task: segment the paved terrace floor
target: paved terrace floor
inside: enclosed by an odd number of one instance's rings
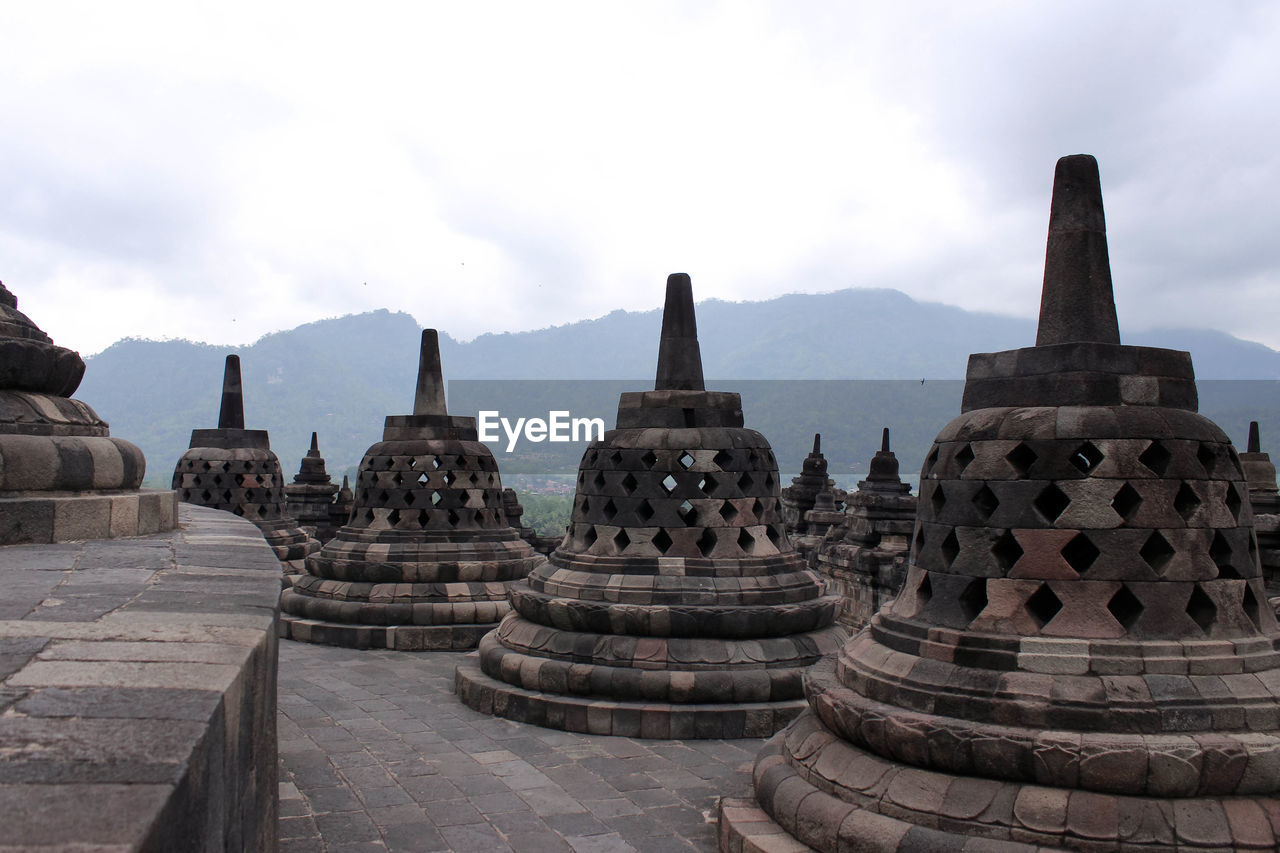
[[[715,851],[715,806],[719,796],[744,797],[750,792],[750,768],[763,740],[655,741],[566,733],[481,715],[458,703],[452,691],[454,669],[464,653],[360,651],[281,640],[279,673],[280,853],[300,851],[558,851]]]

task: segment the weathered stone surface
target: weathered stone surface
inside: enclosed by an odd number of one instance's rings
[[[738,394],[703,391],[688,276],[671,276],[655,391],[621,395],[617,427],[589,446],[580,467],[569,532],[547,562],[510,590],[514,612],[480,643],[479,667],[459,667],[456,690],[471,707],[512,719],[573,731],[645,737],[741,737],[773,733],[803,708],[801,672],[835,647],[843,634],[831,627],[837,603],[790,545],[779,511],[780,486],[775,458],[764,436],[743,427]]]
[[[1037,347],[972,357],[961,416],[945,427],[927,456],[909,566],[902,592],[834,657],[811,668],[805,680],[809,709],[766,748],[756,766],[758,804],[791,837],[834,851],[826,831],[801,818],[797,804],[827,794],[910,827],[899,839],[869,849],[998,849],[993,843],[1083,850],[1272,849],[1280,842],[1280,826],[1260,817],[1280,807],[1280,689],[1280,626],[1266,597],[1245,470],[1222,430],[1197,414],[1193,374],[1187,354],[1121,346],[1117,337],[1096,169],[1091,157],[1060,161],[1056,180]],[[947,792],[976,778],[1000,782],[1013,808],[996,813],[946,814]],[[874,764],[875,789],[851,788],[837,768]]]
[[[0,574],[8,587],[29,588],[30,578],[55,581],[19,614],[0,610],[0,702],[13,711],[0,717],[0,809],[0,846],[7,849],[276,850],[276,772],[275,703],[278,564],[254,527],[223,513],[184,505],[180,529],[144,538],[70,545],[16,546],[0,549]],[[232,569],[215,569],[227,544],[243,549]],[[75,603],[95,599],[88,609]]]

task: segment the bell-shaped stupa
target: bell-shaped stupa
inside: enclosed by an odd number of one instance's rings
[[[240,360],[237,355],[227,355],[225,365],[218,427],[214,429],[196,429],[192,431],[189,448],[175,465],[172,487],[179,492],[181,501],[231,512],[252,521],[262,532],[268,544],[282,564],[287,580],[303,572],[305,556],[319,548],[319,542],[307,534],[287,512],[284,491],[284,475],[277,457],[271,450],[268,431],[245,429]]]
[[[622,394],[615,428],[590,445],[581,462],[569,533],[545,564],[512,589],[513,614],[480,643],[480,664],[459,666],[456,692],[471,707],[503,717],[571,731],[656,738],[762,736],[777,730],[803,708],[801,671],[838,646],[843,635],[831,627],[837,603],[789,545],[779,512],[779,480],[776,460],[764,436],[744,427],[739,394],[704,390],[689,276],[677,273],[668,279],[655,391]]]
[[[317,433],[313,432],[309,449],[301,460],[299,471],[284,489],[288,513],[295,518],[300,526],[321,543],[327,542],[336,530],[330,519],[330,510],[339,487],[333,483],[326,469],[325,460],[319,450]]]
[[[386,416],[383,440],[367,449],[357,476],[355,503],[348,522],[307,564],[307,573],[281,596],[283,635],[296,640],[354,647],[408,650],[471,649],[509,610],[507,588],[544,562],[506,521],[497,462],[487,447],[479,441],[475,418],[448,415],[436,329],[422,334],[418,380],[413,415]]]
[[[335,532],[349,522],[355,503],[354,493],[350,487],[348,476],[344,474],[342,483],[328,509],[330,528]]]
[[[176,523],[176,497],[172,491],[139,490],[146,469],[142,450],[128,441],[110,436],[108,426],[87,404],[71,398],[84,375],[85,365],[77,352],[58,346],[17,307],[17,298],[0,282],[0,545],[138,536],[173,529]]]
[[[811,669],[807,689],[811,710],[766,745],[754,768],[755,796],[763,812],[801,843],[822,850],[1275,850],[1280,842],[1280,632],[1262,586],[1244,472],[1225,432],[1199,414],[1191,359],[1186,352],[1120,345],[1111,287],[1097,164],[1081,154],[1059,160],[1055,180],[1037,346],[970,357],[961,414],[940,432],[925,462],[910,566],[902,593],[834,657]],[[749,806],[725,802],[722,811],[722,849],[778,829]]]
[[[1239,454],[1248,485],[1249,500],[1253,514],[1261,565],[1269,595],[1273,598],[1280,597],[1280,492],[1277,488],[1277,475],[1275,466],[1268,453],[1261,451],[1259,424],[1254,420],[1249,427],[1246,452]]]
[[[866,480],[859,481],[857,490],[847,495],[845,511],[839,523],[828,532],[810,562],[827,580],[833,591],[841,593],[842,603],[838,621],[852,632],[861,629],[884,604],[898,594],[905,576],[911,538],[916,518],[917,500],[910,493],[910,486],[900,480],[898,460],[890,448],[889,428],[883,428],[881,449],[873,455]]]

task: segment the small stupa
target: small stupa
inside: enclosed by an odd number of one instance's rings
[[[175,528],[178,502],[173,491],[139,490],[146,470],[143,452],[131,442],[110,436],[108,425],[87,404],[71,398],[82,378],[86,367],[78,352],[58,346],[17,307],[17,298],[0,282],[0,545],[140,536]]]
[[[1254,420],[1249,427],[1246,452],[1240,454],[1240,459],[1248,484],[1249,501],[1252,509],[1261,565],[1269,595],[1272,599],[1280,597],[1280,492],[1277,488],[1277,478],[1276,469],[1268,454],[1261,451],[1259,424]]]
[[[331,530],[335,532],[350,521],[355,502],[354,494],[349,484],[349,477],[344,474],[342,484],[328,508],[329,522]]]
[[[1197,390],[1188,352],[1120,345],[1111,281],[1097,163],[1085,154],[1060,159],[1055,177],[1038,336],[1035,347],[970,356],[961,415],[942,428],[922,468],[919,510],[907,578],[901,594],[835,655],[810,670],[806,685],[810,709],[762,750],[753,771],[755,802],[722,802],[721,849],[797,849],[790,839],[819,850],[1129,851],[1276,850],[1280,842],[1280,629],[1264,595],[1244,472],[1226,434],[1197,410]]]
[[[333,483],[326,469],[325,460],[319,450],[317,433],[312,431],[310,448],[301,460],[299,471],[284,489],[288,513],[295,518],[300,526],[321,543],[327,542],[336,530],[330,519],[330,510],[339,487]]]
[[[859,482],[857,490],[847,496],[846,507],[839,523],[828,532],[810,564],[824,575],[832,589],[842,595],[842,604],[838,621],[852,632],[861,629],[882,606],[897,595],[905,578],[909,548],[916,517],[917,501],[910,493],[910,486],[900,480],[898,460],[890,448],[890,435],[887,427],[883,429],[881,449],[872,457],[867,478]]]
[[[286,510],[283,473],[276,454],[271,452],[268,431],[245,429],[240,357],[233,354],[226,357],[218,426],[214,429],[196,429],[192,431],[189,448],[176,463],[172,483],[181,501],[231,512],[252,521],[260,530],[282,565],[286,581],[303,571],[306,556],[319,548],[319,542],[310,536]]]
[[[811,547],[817,544],[820,538],[811,535],[806,514],[814,508],[820,493],[830,491],[836,511],[842,509],[846,494],[844,490],[836,489],[834,481],[828,477],[828,462],[821,450],[821,433],[815,433],[812,450],[803,461],[801,474],[793,478],[791,484],[781,490],[780,505],[783,522],[790,538],[802,557],[806,557]]]
[[[514,612],[481,641],[479,666],[460,665],[455,686],[459,697],[472,708],[502,717],[570,731],[655,738],[708,738],[762,736],[777,730],[803,709],[802,671],[838,646],[842,633],[832,627],[837,601],[791,547],[779,514],[779,480],[776,460],[764,436],[744,427],[739,394],[705,390],[689,276],[677,273],[668,279],[655,391],[622,393],[616,428],[588,446],[580,466],[569,532],[547,562],[510,591]]]
[[[361,461],[350,519],[307,565],[307,573],[282,594],[282,635],[295,640],[353,647],[407,650],[470,649],[509,611],[507,588],[543,562],[507,523],[497,462],[479,438],[475,418],[448,415],[436,329],[423,331],[413,415],[386,416],[382,441],[370,447]]]

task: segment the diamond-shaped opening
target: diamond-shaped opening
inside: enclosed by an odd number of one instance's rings
[[[625,493],[629,495],[633,493],[637,487],[638,483],[634,476],[629,471],[622,480],[621,485]]]
[[[1203,468],[1208,476],[1213,476],[1214,470],[1216,466],[1217,456],[1216,448],[1212,445],[1207,443],[1202,442],[1198,444],[1197,454],[1197,458]]]
[[[654,511],[648,500],[641,500],[636,509],[637,516],[643,523],[648,521],[654,516]]]
[[[1140,462],[1158,476],[1163,476],[1173,456],[1159,440],[1153,440],[1138,458]]]
[[[237,505],[231,510],[235,515],[243,517],[244,515],[244,507],[241,505]]]
[[[986,608],[988,601],[985,578],[976,578],[967,584],[959,597],[960,608],[967,621],[971,622]]]
[[[686,525],[692,525],[696,512],[695,508],[690,501],[686,499],[677,507],[677,513]]]
[[[960,548],[954,529],[951,529],[948,534],[941,544],[940,550],[947,566],[951,565],[959,554]]]
[[[749,532],[747,528],[741,528],[738,538],[738,546],[745,554],[753,554],[756,547],[756,541],[754,536]]]
[[[268,510],[266,506],[260,504],[257,508],[257,513],[260,518],[266,518],[268,514]]]
[[[732,524],[739,514],[735,505],[731,501],[722,501],[718,511],[721,517],[727,523]]]
[[[936,482],[930,500],[933,513],[935,517],[940,515],[942,510],[946,503],[946,498],[943,487],[942,482]]]
[[[708,495],[712,493],[716,487],[717,483],[710,475],[704,474],[699,479],[697,486],[699,490]]]
[[[429,481],[429,475],[424,471],[419,474],[417,480],[417,484],[421,487],[425,487]]]
[[[428,525],[430,517],[429,511],[425,509],[420,509],[418,515],[417,521],[419,527],[424,528]]]
[[[698,540],[697,545],[701,554],[705,558],[710,557],[714,549],[716,542],[716,538],[715,534],[711,528],[706,528]]]
[[[393,526],[397,525],[400,521],[401,515],[398,509],[392,509],[388,515],[388,523]]]
[[[433,456],[431,460],[432,467],[434,470],[438,470],[442,467],[443,463],[442,459],[438,456]]]
[[[1088,474],[1103,460],[1104,455],[1093,443],[1086,441],[1073,452],[1069,460],[1073,466],[1083,473]]]
[[[397,472],[392,476],[392,481],[394,485],[399,486],[403,484],[403,478],[401,473]]]
[[[775,548],[779,548],[782,540],[781,525],[768,525],[766,528],[766,535]]]
[[[584,544],[587,549],[591,548],[595,543],[597,541],[598,535],[593,525],[588,525],[583,537]]]
[[[584,458],[584,462],[583,464],[589,467],[593,467],[596,463],[599,457],[599,450],[589,450]]]
[[[1023,443],[1019,443],[1005,457],[1019,477],[1025,477],[1033,464],[1037,460],[1037,455],[1030,447]]]
[[[222,468],[223,472],[229,473],[231,469],[231,463],[228,461],[223,463]],[[210,463],[206,462],[205,461],[204,466],[205,471],[210,470]]]
[[[1228,483],[1226,494],[1224,500],[1225,504],[1235,520],[1239,523],[1242,503],[1239,493],[1234,483]]]
[[[444,479],[447,486],[452,486],[457,479],[457,474],[451,470],[446,472]]]
[[[1126,631],[1132,630],[1144,609],[1141,602],[1126,585],[1122,584],[1107,604],[1107,609]]]
[[[916,531],[914,542],[915,554],[917,555],[922,551],[925,541],[925,535],[923,525],[918,525]]]
[[[917,588],[917,601],[922,608],[926,604],[932,599],[932,588],[929,574],[925,572],[921,581]]]
[[[470,483],[474,486],[478,484],[479,480],[479,477],[477,473],[473,471],[468,478]]]
[[[752,507],[752,512],[757,520],[762,520],[765,513],[765,508],[763,503],[758,499],[754,499]]]
[[[388,491],[384,490],[379,494],[378,498],[377,505],[381,506],[385,506],[389,503],[390,495]]]
[[[209,503],[212,499],[212,493],[208,490],[202,491],[202,499],[205,504]]]
[[[671,495],[677,486],[677,481],[672,474],[667,474],[660,483],[664,491],[667,495]]]
[[[222,475],[214,475],[212,481],[215,486],[221,486],[223,481]]]
[[[1055,483],[1049,483],[1036,497],[1033,501],[1033,505],[1048,522],[1052,523],[1063,513],[1070,503],[1070,499]]]
[[[981,488],[977,491],[972,499],[972,501],[980,514],[983,521],[988,520],[999,506],[999,501],[994,492],[984,483]]]
[[[431,499],[432,506],[439,507],[444,503],[444,493],[440,490],[434,490]]]
[[[764,486],[766,492],[771,492],[775,487],[775,481],[772,473],[767,473],[766,476]]]
[[[602,471],[596,471],[595,475],[592,482],[597,490],[602,490],[606,483],[606,479]]]
[[[1157,531],[1152,532],[1138,553],[1154,571],[1160,572],[1169,562],[1176,552],[1169,542]]]
[[[485,520],[485,510],[479,509],[475,509],[473,512],[473,516],[474,522],[478,525],[482,525]]]
[[[1144,500],[1141,496],[1129,483],[1125,483],[1117,492],[1113,498],[1111,504],[1112,508],[1126,521],[1130,521]]]
[[[1209,551],[1210,556],[1218,569],[1218,577],[1224,579],[1240,579],[1241,575],[1232,564],[1232,548],[1221,532],[1215,532]]]
[[[416,499],[413,491],[407,491],[404,497],[404,501],[408,506],[412,506]]]
[[[1174,500],[1174,508],[1184,520],[1188,520],[1201,505],[1202,501],[1191,486],[1186,481],[1182,482]]]
[[[726,469],[733,460],[733,456],[731,452],[727,450],[719,450],[713,458],[714,463],[723,470]]]
[[[1094,562],[1100,554],[1099,550],[1084,533],[1080,533],[1064,546],[1060,552],[1066,562],[1078,573],[1084,573]]]
[[[925,468],[926,471],[930,470],[936,463],[939,456],[940,450],[939,446],[935,444],[926,459]]]
[[[1186,612],[1207,635],[1210,631],[1217,617],[1216,606],[1212,600],[1201,588],[1199,584],[1195,584],[1187,605]]]
[[[447,516],[448,522],[450,526],[457,526],[460,517],[455,509],[450,509]]]
[[[1246,615],[1250,620],[1256,629],[1261,630],[1261,618],[1259,602],[1250,585],[1245,584],[1242,602],[1242,608]]]
[[[968,465],[973,461],[975,455],[970,444],[966,444],[960,451],[956,453],[954,458],[958,466],[960,472],[963,472]]]
[[[410,470],[416,469],[418,462],[417,457],[410,456],[408,460],[408,466]]]
[[[673,543],[671,538],[667,533],[665,529],[659,529],[659,531],[653,536],[651,540],[660,553],[664,554],[669,550]]]
[[[1040,586],[1037,590],[1027,601],[1025,607],[1027,611],[1040,629],[1050,622],[1062,608],[1062,602],[1046,582]]]
[[[644,454],[641,456],[640,460],[644,467],[651,469],[657,461],[657,457],[652,450],[646,450]]]
[[[375,517],[375,515],[372,508],[366,508],[364,515],[364,519],[367,524],[373,521]]]
[[[611,521],[617,514],[617,508],[612,499],[608,499],[603,507],[602,512],[606,521]]]
[[[621,452],[616,450],[611,453],[610,458],[611,463],[616,467],[622,462],[623,456]]]
[[[991,548],[991,552],[1000,568],[1005,571],[1011,569],[1021,557],[1025,553],[1010,530],[1006,530],[996,541]]]
[[[678,458],[677,461],[681,468],[688,470],[695,461],[694,457],[686,451],[681,454]]]
[[[738,488],[745,494],[751,489],[754,484],[753,480],[748,472],[743,472],[738,481]]]
[[[622,553],[632,543],[625,529],[620,529],[613,538],[613,542],[617,552]]]

